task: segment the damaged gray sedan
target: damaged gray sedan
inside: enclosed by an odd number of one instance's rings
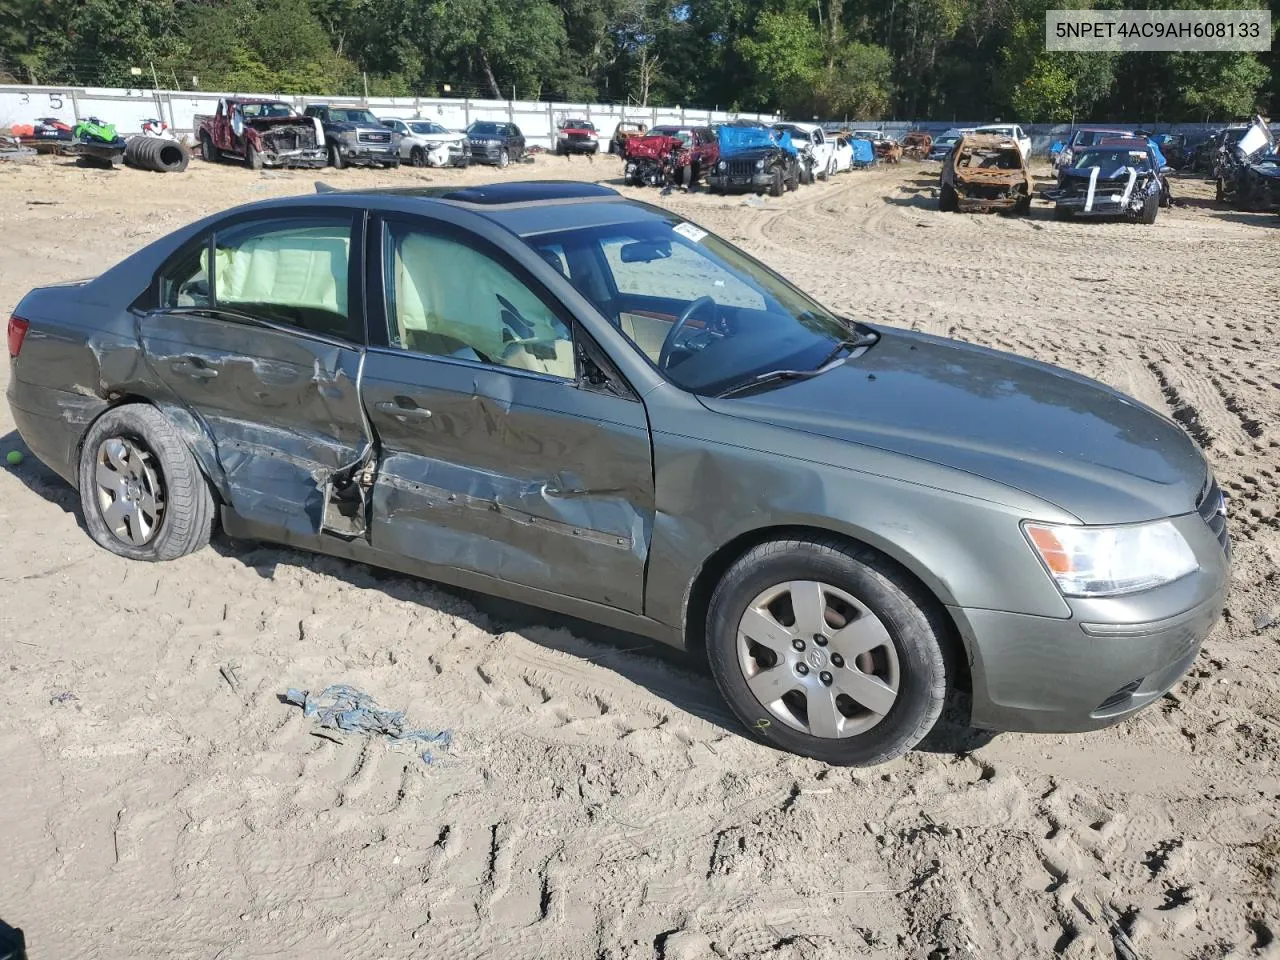
[[[1099,383],[1041,363],[953,341],[838,317],[739,250],[681,217],[590,184],[514,183],[462,189],[328,193],[259,203],[210,217],[150,245],[91,282],[32,290],[9,321],[12,414],[30,450],[79,490],[87,532],[106,549],[140,561],[169,560],[203,547],[217,523],[231,535],[293,545],[542,606],[706,652],[718,687],[744,725],[768,744],[839,764],[873,764],[906,752],[930,731],[950,693],[966,694],[977,727],[1063,732],[1106,726],[1152,702],[1182,677],[1221,611],[1230,559],[1223,498],[1200,450],[1174,422]]]

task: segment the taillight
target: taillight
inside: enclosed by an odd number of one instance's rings
[[[8,350],[11,358],[16,358],[19,354],[30,325],[29,321],[12,315],[8,324]]]

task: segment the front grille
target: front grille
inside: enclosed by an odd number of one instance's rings
[[[754,176],[756,172],[755,160],[727,160],[727,169],[723,172],[728,176],[737,179],[748,179]]]
[[[1225,551],[1229,549],[1229,536],[1225,513],[1225,500],[1216,479],[1211,476],[1208,484],[1197,503],[1197,512],[1210,528]]]
[[[581,132],[570,132],[568,135],[568,139],[572,141],[584,141],[589,139],[589,135]]]
[[[376,144],[385,144],[390,142],[391,138],[390,132],[370,131],[360,131],[358,135],[358,142]]]

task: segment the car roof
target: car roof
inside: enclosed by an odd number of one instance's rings
[[[412,212],[440,205],[464,210],[484,218],[522,238],[564,230],[626,223],[657,222],[671,217],[668,212],[624,197],[615,190],[594,183],[543,180],[539,181],[510,181],[462,187],[419,187],[397,188],[373,187],[354,190],[334,190],[318,182],[316,194],[270,200],[253,205],[261,210],[322,203],[349,206],[359,205],[375,211]]]
[[[1018,149],[1017,142],[1008,136],[995,135],[978,132],[963,135],[964,145],[981,149]]]

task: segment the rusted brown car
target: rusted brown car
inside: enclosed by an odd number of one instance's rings
[[[647,127],[644,123],[636,121],[621,121],[617,125],[608,146],[608,152],[621,157],[626,153],[625,146],[627,140],[636,137],[644,137],[647,133]]]
[[[940,180],[939,209],[945,212],[985,212],[1009,210],[1022,216],[1030,211],[1034,184],[1017,141],[1007,137],[977,134],[965,134],[944,162]]]
[[[903,156],[903,148],[900,143],[891,139],[880,139],[875,142],[875,148],[877,159],[882,162],[898,164]]]
[[[926,158],[933,146],[933,139],[931,135],[922,131],[914,131],[907,134],[902,141],[902,149],[903,155],[909,158],[918,160]]]

